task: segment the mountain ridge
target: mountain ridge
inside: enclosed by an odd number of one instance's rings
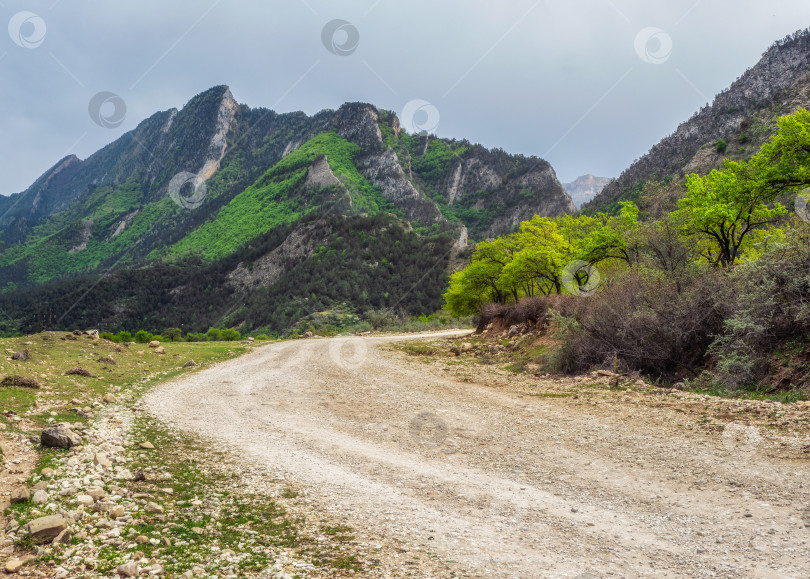
[[[603,210],[616,211],[618,201],[627,199],[639,202],[642,187],[647,181],[666,182],[682,179],[684,170],[702,150],[719,141],[727,143],[743,135],[744,123],[755,118],[759,112],[778,102],[782,95],[810,73],[810,29],[802,29],[774,43],[754,66],[748,69],[727,88],[716,96],[711,104],[703,107],[674,131],[652,147],[648,153],[636,160],[615,180],[604,188],[599,195],[581,208],[587,212]],[[750,134],[741,144],[753,151],[773,133],[768,131],[752,142]]]

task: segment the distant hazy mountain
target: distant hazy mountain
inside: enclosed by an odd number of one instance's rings
[[[337,307],[351,313],[373,308],[395,308],[408,313],[428,313],[441,307],[449,260],[472,240],[504,234],[535,214],[555,216],[576,210],[547,161],[426,134],[408,135],[395,114],[364,103],[351,103],[310,116],[303,113],[281,114],[236,103],[228,87],[217,86],[194,97],[182,108],[157,113],[84,161],[72,155],[58,162],[24,192],[0,199],[0,306],[14,319],[10,322],[27,330],[85,325],[106,329],[143,327],[158,329],[168,324],[195,331],[220,322],[250,328],[282,329],[315,312]]]
[[[581,176],[572,182],[563,184],[564,189],[572,199],[577,208],[581,207],[585,203],[589,201],[599,194],[602,190],[612,179],[604,177],[596,177],[593,175],[590,174]]]

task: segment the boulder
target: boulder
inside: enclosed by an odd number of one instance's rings
[[[67,449],[82,444],[82,438],[71,430],[63,425],[59,425],[44,429],[41,435],[41,443],[45,446],[55,448],[62,448]]]
[[[102,400],[104,403],[111,404],[116,402],[116,398],[114,394],[110,393],[108,393],[103,396]]]
[[[94,464],[100,466],[105,469],[111,468],[112,463],[105,453],[96,453],[94,456]]]
[[[161,345],[160,341],[156,340],[152,340],[154,341],[149,342],[148,347],[153,348],[157,348]]]
[[[10,499],[11,504],[25,503],[30,499],[30,495],[28,489],[24,488],[20,488],[12,491]]]
[[[166,352],[164,347],[163,346],[159,346],[155,348],[154,353],[157,354],[165,354]]]
[[[197,364],[193,361],[195,360],[189,360],[189,361],[185,363],[182,367],[185,368],[195,367]]]
[[[36,541],[50,541],[56,537],[67,528],[67,520],[63,515],[56,514],[42,517],[35,519],[28,523],[25,527],[29,532],[31,537]]]
[[[30,351],[28,349],[24,349],[12,355],[12,360],[19,361],[28,361],[31,357]]]

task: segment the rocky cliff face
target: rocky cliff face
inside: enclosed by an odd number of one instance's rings
[[[675,133],[665,138],[653,147],[648,154],[633,163],[618,179],[606,186],[594,200],[586,204],[582,209],[593,210],[609,207],[619,200],[637,196],[640,185],[649,180],[678,179],[684,175],[684,169],[695,157],[703,146],[712,144],[720,139],[730,141],[741,132],[744,122],[762,110],[769,108],[810,71],[810,31],[802,30],[774,44],[754,67],[748,70],[726,90],[716,96],[711,106],[705,107],[679,126]]]

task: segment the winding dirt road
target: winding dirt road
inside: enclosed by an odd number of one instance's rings
[[[610,392],[616,403],[541,395],[532,386],[463,380],[385,349],[392,338],[303,339],[261,347],[244,356],[159,387],[145,399],[149,410],[164,420],[216,441],[272,478],[305,489],[312,508],[333,514],[358,530],[358,539],[382,544],[373,576],[388,577],[810,577],[810,529],[804,526],[810,503],[810,461],[779,453],[792,443],[772,436],[733,442],[695,427],[694,420],[678,412],[641,403],[633,396]]]

